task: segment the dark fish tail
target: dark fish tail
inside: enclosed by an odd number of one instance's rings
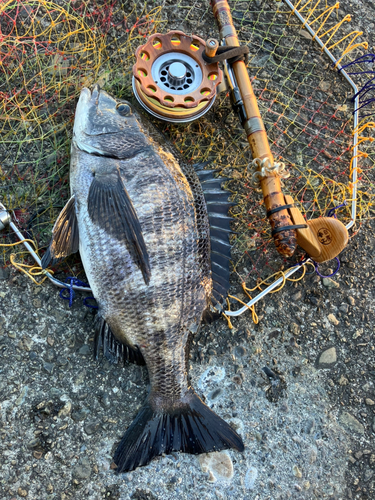
[[[124,472],[133,470],[137,467],[146,465],[155,457],[164,453],[168,454],[175,450],[193,454],[206,453],[231,448],[243,451],[244,447],[242,440],[232,427],[207,407],[193,390],[189,389],[185,397],[177,404],[170,408],[156,408],[151,394],[130,426],[123,437],[115,452],[114,461],[117,466],[116,472]]]

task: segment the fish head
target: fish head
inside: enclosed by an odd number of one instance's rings
[[[96,84],[91,90],[87,88],[82,89],[76,110],[73,132],[73,144],[79,149],[88,153],[120,159],[131,158],[148,146],[148,142],[140,127],[129,102],[113,98]]]

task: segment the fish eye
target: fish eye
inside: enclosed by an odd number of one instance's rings
[[[116,108],[118,112],[121,116],[126,116],[130,114],[131,113],[131,109],[129,105],[122,103],[118,104],[117,104]]]

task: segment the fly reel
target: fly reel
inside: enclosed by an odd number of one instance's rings
[[[222,79],[222,73],[217,63],[206,63],[202,57],[206,44],[204,40],[194,35],[189,36],[180,31],[172,31],[164,35],[158,33],[150,36],[145,44],[136,49],[136,62],[133,67],[133,91],[140,104],[151,114],[161,120],[177,123],[192,121],[204,115],[213,105],[216,95],[216,89]]]

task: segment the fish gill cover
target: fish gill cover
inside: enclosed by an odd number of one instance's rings
[[[131,74],[135,50],[149,34],[177,29],[206,38],[219,36],[208,2],[186,0],[151,2],[104,0],[44,1],[8,0],[0,5],[0,199],[8,209],[12,209],[23,232],[35,241],[42,253],[49,240],[54,221],[69,197],[69,155],[75,107],[81,88],[97,82],[116,97],[132,99]],[[248,68],[275,159],[284,162],[291,175],[285,182],[284,193],[293,196],[302,212],[309,219],[325,215],[327,210],[347,200],[350,206],[338,210],[338,219],[347,224],[350,220],[351,182],[353,135],[353,91],[285,2],[236,0],[229,2],[240,41],[250,47]],[[152,120],[187,162],[210,162],[210,166],[229,179],[226,185],[236,205],[232,210],[233,222],[233,292],[246,301],[240,285],[243,281],[251,289],[258,282],[301,258],[301,251],[289,263],[275,251],[260,189],[253,185],[249,165],[252,159],[244,132],[227,98],[222,94],[208,113],[198,121],[183,125],[163,124]],[[368,84],[361,89],[359,174],[357,210],[360,222],[373,215],[374,188],[370,172],[374,166],[375,154],[371,146],[374,109],[372,77],[373,58],[364,56],[366,46],[346,18],[340,20],[335,8],[322,1],[313,4],[308,0],[294,4],[334,54],[351,74],[368,74]],[[83,268],[77,258],[72,258],[57,268],[61,274],[83,276]],[[10,231],[0,234],[0,242],[7,245],[18,240]],[[2,247],[2,266],[8,266],[13,248]],[[28,262],[29,256],[18,247],[17,261]]]

